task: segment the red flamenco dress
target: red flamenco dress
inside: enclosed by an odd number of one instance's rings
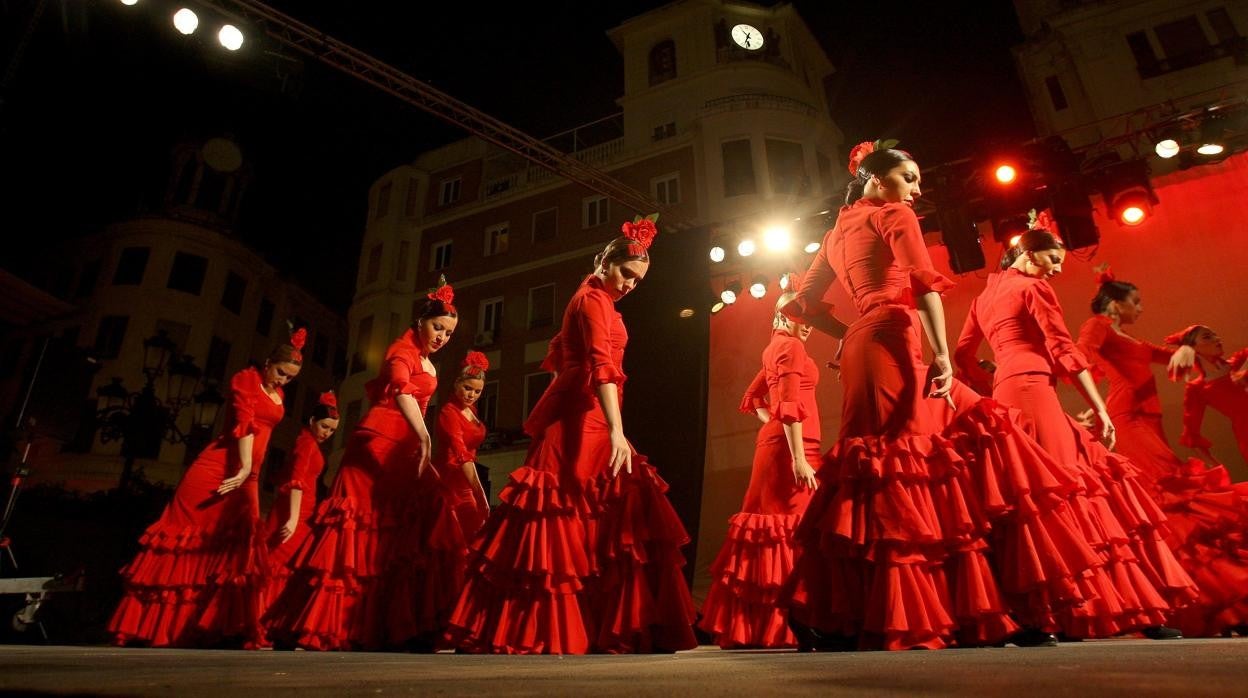
[[[474,416],[470,418],[463,414],[464,406],[452,400],[440,408],[436,425],[436,443],[432,462],[438,470],[466,541],[471,541],[483,525],[487,511],[483,510],[478,500],[476,489],[464,473],[463,464],[475,464],[477,450],[486,437],[486,427],[476,416],[475,408],[469,408]]]
[[[816,469],[820,464],[820,419],[815,397],[819,376],[816,364],[807,354],[801,340],[785,332],[776,330],[762,356],[763,367],[742,400],[741,411],[754,416],[757,408],[770,406],[772,418],[759,430],[749,483],[740,512],[730,517],[727,538],[711,567],[712,585],[702,609],[701,627],[715,636],[715,641],[721,648],[794,648],[797,642],[786,622],[786,613],[778,604],[781,587],[794,565],[793,538],[797,525],[811,499],[812,491],[798,485],[793,474],[793,458],[783,426],[800,422],[806,459]]]
[[[1111,318],[1097,314],[1082,325],[1079,346],[1109,380],[1108,411],[1118,433],[1117,451],[1131,460],[1167,517],[1164,537],[1187,573],[1193,577],[1201,593],[1197,600],[1176,612],[1169,621],[1187,637],[1212,636],[1232,627],[1248,625],[1248,483],[1233,483],[1224,466],[1209,467],[1197,458],[1182,459],[1174,453],[1163,430],[1161,407],[1151,363],[1168,364],[1174,350],[1139,340],[1115,329]]]
[[[237,641],[252,647],[265,644],[261,620],[267,571],[266,552],[259,513],[258,476],[273,428],[283,416],[283,406],[263,391],[260,371],[250,367],[233,375],[226,431],[210,444],[189,467],[160,518],[140,537],[140,553],[121,571],[125,593],[107,628],[117,644],[138,644],[156,647],[202,647]],[[216,494],[221,482],[241,469],[238,440],[252,435],[252,473],[240,488],[224,495]]]
[[[315,511],[317,483],[325,464],[324,455],[310,428],[305,426],[298,435],[288,466],[287,472],[283,474],[278,491],[265,523],[264,533],[269,549],[268,555],[270,570],[266,599],[270,602],[278,597],[288,581],[290,574],[289,564],[294,554],[309,535],[311,520]],[[298,519],[299,523],[293,535],[285,541],[281,541],[281,530],[290,518],[290,493],[293,489],[301,491]]]
[[[1165,623],[1172,610],[1195,598],[1197,588],[1162,538],[1165,517],[1130,460],[1107,450],[1063,411],[1056,392],[1056,379],[1074,376],[1090,367],[1064,324],[1061,307],[1049,282],[1012,269],[990,275],[983,293],[974,300],[955,352],[959,366],[970,375],[985,381],[974,357],[985,336],[999,365],[992,377],[994,398],[1019,411],[1024,429],[1061,465],[1079,478],[1079,490],[1070,500],[1087,540],[1105,564],[1084,574],[1080,581],[1087,604],[1069,608],[1059,615],[1055,622],[1068,637],[1105,637]]]
[[[1191,448],[1211,448],[1213,444],[1201,434],[1201,427],[1206,409],[1212,408],[1230,418],[1232,430],[1242,456],[1248,460],[1248,384],[1242,376],[1248,364],[1248,347],[1236,353],[1226,362],[1229,372],[1211,381],[1202,375],[1187,383],[1184,395],[1183,431],[1179,443]]]
[[[595,386],[611,382],[622,388],[626,378],[621,369],[628,332],[600,280],[592,275],[581,284],[568,305],[544,366],[558,373],[526,421],[525,430],[533,439],[524,465],[512,473],[483,529],[474,541],[466,583],[451,618],[449,636],[455,647],[468,652],[530,654],[624,653],[683,650],[697,646],[691,627],[696,613],[681,569],[686,562],[680,550],[690,539],[665,494],[668,486],[642,454],[632,452],[632,474],[622,469],[614,478],[609,468],[611,449],[609,428]]]
[[[799,557],[783,593],[792,621],[844,646],[889,650],[1001,643],[1024,626],[1043,629],[1062,608],[1084,602],[1077,578],[1102,563],[1085,539],[1066,499],[1078,484],[1017,427],[1008,411],[955,381],[950,395],[957,408],[927,397],[927,367],[923,359],[915,296],[952,287],[952,283],[933,269],[914,211],[905,205],[864,198],[844,208],[802,282],[795,305],[800,315],[816,320],[830,311],[822,297],[838,278],[861,313],[843,337],[843,419],[838,441],[826,455],[818,474],[820,484],[796,533]]]
[[[316,650],[432,649],[462,580],[465,542],[432,468],[418,478],[419,439],[397,407],[396,396],[407,394],[416,399],[423,414],[436,387],[436,377],[424,370],[421,353],[411,328],[389,346],[379,376],[364,386],[372,407],[350,436],[330,495],[317,509],[310,535],[294,555],[291,579],[267,618],[274,640]]]

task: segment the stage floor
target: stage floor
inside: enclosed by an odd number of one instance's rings
[[[587,696],[749,696],[796,694],[884,696],[1221,696],[1248,695],[1248,639],[1168,641],[1116,640],[1067,644],[1056,647],[797,655],[791,652],[727,652],[710,647],[664,656],[503,657],[495,656],[119,649],[99,647],[0,646],[0,694],[138,696],[364,695]]]

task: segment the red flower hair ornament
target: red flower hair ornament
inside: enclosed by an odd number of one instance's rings
[[[432,300],[437,300],[443,303],[449,309],[453,308],[454,293],[453,288],[446,280],[445,276],[440,276],[438,285],[427,294],[427,297]]]
[[[328,415],[330,419],[338,419],[339,415],[337,399],[335,393],[331,390],[321,393],[318,399],[318,404],[327,408]]]
[[[463,362],[463,372],[467,374],[482,375],[489,369],[489,361],[485,354],[479,351],[469,351]]]
[[[287,324],[291,329],[289,343],[293,350],[291,353],[291,360],[297,363],[302,363],[302,348],[306,345],[307,333],[306,328],[293,329],[293,324]]]
[[[643,218],[639,216],[631,222],[625,222],[621,227],[621,232],[624,237],[632,241],[642,249],[648,251],[658,232],[656,224],[659,215],[655,213]]]
[[[1115,281],[1117,280],[1108,262],[1103,264],[1099,265],[1093,269],[1096,272],[1095,279],[1098,284],[1103,284]]]
[[[878,150],[890,149],[897,145],[899,141],[895,139],[888,139],[886,140],[878,140],[870,142],[866,141],[860,143],[852,148],[849,155],[848,165],[848,169],[851,175],[857,177],[861,168],[861,164],[865,158]]]

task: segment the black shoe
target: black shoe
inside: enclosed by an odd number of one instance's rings
[[[1032,647],[1055,647],[1058,643],[1057,639],[1053,634],[1034,628],[1024,628],[1008,638],[1006,642],[1021,648]]]
[[[853,651],[857,646],[857,637],[835,634],[825,634],[801,623],[790,617],[787,622],[790,629],[798,640],[798,652],[838,652]]]
[[[1149,639],[1156,640],[1165,640],[1182,639],[1182,633],[1178,629],[1158,625],[1160,626],[1150,626],[1145,628],[1140,631],[1143,636]]]
[[[1057,639],[1060,644],[1073,643],[1083,642],[1085,638],[1075,637],[1069,636],[1064,633],[1060,632],[1056,634]]]

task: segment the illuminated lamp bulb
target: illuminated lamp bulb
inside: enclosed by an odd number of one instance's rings
[[[1180,152],[1180,145],[1174,138],[1165,138],[1158,141],[1155,145],[1155,153],[1160,157],[1166,159],[1172,158]]]
[[[717,301],[711,305],[710,310],[710,314],[716,314],[723,310],[727,305],[722,301]]]
[[[1017,178],[1017,170],[1013,166],[1006,164],[1002,164],[995,168],[994,175],[997,181],[1002,184],[1009,184],[1014,182]]]
[[[122,5],[129,6],[133,6],[137,4],[138,0],[120,0]]]
[[[230,24],[226,24],[219,29],[218,38],[219,43],[225,48],[230,51],[236,51],[241,48],[244,42],[244,37],[241,31],[235,26]]]
[[[695,313],[694,309],[690,308],[685,308],[679,311],[679,318],[686,319],[692,317]]]
[[[726,253],[723,247],[715,246],[710,249],[709,256],[713,263],[719,263],[723,262],[726,256]]]
[[[756,245],[754,241],[748,239],[740,242],[737,249],[739,255],[743,257],[750,257],[756,250]]]
[[[188,8],[180,8],[173,16],[173,23],[176,30],[185,35],[190,35],[194,33],[198,27],[199,19],[196,13]]]
[[[766,278],[760,275],[754,278],[749,288],[749,292],[752,297],[756,299],[761,299],[767,294]]]
[[[788,228],[780,226],[776,226],[767,229],[764,233],[764,245],[768,250],[777,251],[787,250],[791,243],[791,233]]]
[[[1018,245],[1021,240],[1021,233],[1010,238],[1009,243],[1010,247],[1014,247]]]
[[[821,243],[817,241],[812,241],[805,246],[804,250],[807,254],[816,252],[821,248]]]

